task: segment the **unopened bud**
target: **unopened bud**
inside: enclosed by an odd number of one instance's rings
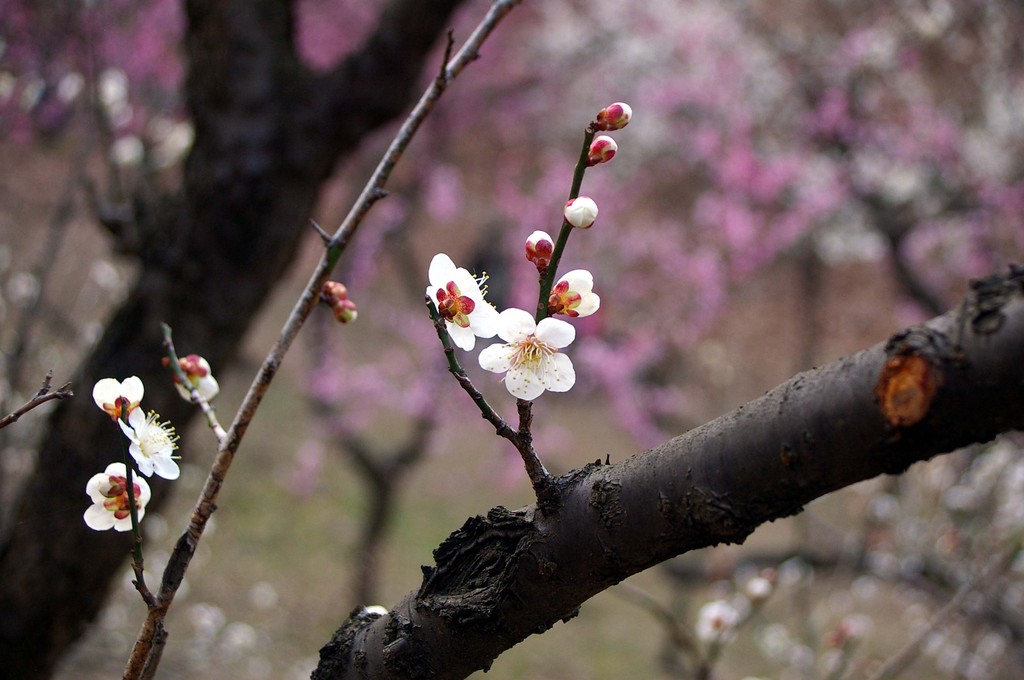
[[[574,227],[582,229],[586,229],[592,226],[598,215],[598,206],[590,197],[582,196],[577,198],[569,200],[566,204],[563,212],[564,218],[568,224]]]
[[[321,291],[322,296],[330,305],[332,300],[342,300],[347,299],[347,287],[342,283],[334,281],[328,281],[323,284]]]
[[[615,155],[617,151],[617,144],[610,136],[602,135],[594,139],[589,148],[587,165],[591,167],[598,164],[610,161]]]
[[[340,282],[332,281],[327,281],[322,285],[321,292],[321,300],[330,306],[335,317],[340,323],[347,323],[353,321],[357,318],[357,309],[355,303],[348,299],[348,294],[346,286]]]
[[[593,126],[595,130],[603,131],[616,130],[623,128],[629,123],[632,115],[631,107],[627,104],[620,102],[616,102],[606,107],[599,112]]]
[[[545,272],[550,263],[554,248],[554,244],[550,235],[543,231],[538,230],[532,233],[528,238],[525,245],[525,250],[527,259],[534,263],[540,273]]]
[[[348,323],[356,320],[358,314],[356,305],[351,300],[346,299],[337,301],[332,307],[333,313],[336,319],[341,323]]]

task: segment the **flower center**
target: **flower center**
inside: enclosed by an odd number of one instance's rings
[[[514,367],[525,366],[532,368],[536,366],[543,358],[554,354],[558,351],[549,345],[540,340],[534,335],[530,336],[520,341],[512,358],[512,363]]]
[[[469,316],[475,308],[475,302],[467,296],[463,296],[454,281],[449,281],[445,287],[437,289],[438,312],[443,318],[463,328],[468,328],[470,325]]]
[[[119,519],[123,519],[129,516],[130,512],[129,499],[127,491],[127,481],[125,477],[111,475],[108,479],[110,487],[107,491],[100,493],[108,499],[102,503],[104,508],[114,514],[115,518]],[[133,484],[133,490],[136,503],[136,508],[139,509],[139,499],[141,495],[141,490],[139,484]]]
[[[576,309],[579,305],[582,299],[581,295],[574,291],[569,291],[569,283],[566,281],[560,281],[552,290],[548,304],[548,314],[552,316],[559,313],[574,317],[578,316]]]
[[[150,412],[141,431],[136,433],[139,439],[139,446],[145,456],[150,457],[162,455],[167,455],[177,447],[176,442],[178,438],[174,427],[167,422],[163,423],[158,422],[159,415],[154,412]]]

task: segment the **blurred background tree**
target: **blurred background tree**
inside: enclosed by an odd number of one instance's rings
[[[581,380],[572,394],[544,406],[556,415],[537,418],[538,446],[557,473],[587,462],[596,441],[615,460],[713,418],[794,373],[882,339],[955,303],[970,278],[1020,260],[1024,242],[1024,12],[1016,2],[526,2],[484,49],[481,60],[447,96],[339,270],[360,305],[360,323],[341,338],[327,322],[312,332],[268,421],[296,423],[245,454],[253,458],[250,480],[224,503],[235,536],[210,557],[230,572],[244,562],[277,564],[280,572],[254,570],[245,589],[226,597],[213,583],[194,593],[178,625],[194,634],[167,670],[206,677],[308,676],[309,658],[349,605],[389,599],[407,591],[430,549],[467,515],[499,502],[513,506],[530,500],[511,450],[465,419],[468,403],[446,375],[420,301],[430,254],[441,250],[492,274],[491,299],[530,308],[533,269],[521,261],[522,240],[534,229],[554,229],[576,153],[579,128],[611,101],[629,101],[637,115],[614,163],[588,177],[587,193],[602,197],[600,225],[573,247],[566,267],[585,266],[597,274],[603,312],[579,324],[576,361]],[[71,374],[80,395],[100,376],[161,379],[158,322],[168,321],[183,351],[201,351],[223,373],[253,361],[246,349],[266,340],[259,319],[276,330],[274,291],[287,300],[289,265],[317,246],[305,224],[335,222],[383,143],[372,131],[398,116],[439,62],[438,36],[473,20],[458,2],[4,2],[1,58],[4,406],[16,406],[52,367],[59,382]],[[627,653],[626,665],[529,653],[494,666],[500,677],[598,677],[691,673],[671,626],[686,626],[701,603],[743,583],[750,565],[780,567],[779,605],[724,661],[729,676],[828,677],[826,636],[855,612],[877,620],[879,646],[861,648],[862,665],[895,649],[886,618],[900,611],[909,629],[952,595],[1020,515],[1021,456],[1013,439],[934,462],[907,478],[875,481],[756,538],[750,553],[720,549],[694,563],[685,556],[643,583],[662,605],[643,635],[648,652]],[[80,520],[84,484],[116,440],[82,398],[60,406],[37,432],[5,430],[0,485],[0,656],[12,677],[50,677],[67,648],[101,612],[125,554],[119,537],[89,533]],[[921,677],[1017,677],[1024,624],[1012,613],[1024,599],[1019,575],[1001,583],[1004,603],[978,602],[969,632],[954,620],[928,647]],[[118,639],[136,625],[132,600],[114,597],[92,638],[63,666],[67,678],[120,666]],[[580,617],[581,645],[589,646],[625,618],[648,619],[616,598],[594,602],[610,619]],[[193,414],[168,390],[151,405],[182,428]],[[201,471],[209,445],[199,432],[183,455]],[[255,554],[262,547],[310,556],[308,567]],[[306,638],[291,629],[306,622],[304,607],[322,607]],[[391,518],[403,553],[381,541]],[[166,504],[173,539],[184,510]],[[155,485],[155,511],[165,504],[175,502]]]

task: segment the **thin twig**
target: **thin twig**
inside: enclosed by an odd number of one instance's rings
[[[49,371],[44,380],[41,389],[30,399],[23,405],[15,411],[0,419],[0,429],[19,420],[21,416],[44,403],[56,399],[65,399],[74,396],[70,382],[66,383],[61,387],[55,391],[51,391],[52,371]]]
[[[348,215],[335,233],[283,327],[277,340],[266,356],[218,449],[206,481],[195,504],[187,530],[179,539],[165,569],[156,607],[150,609],[137,638],[123,676],[124,680],[139,680],[146,673],[151,674],[159,660],[163,644],[163,621],[181,583],[210,517],[216,508],[216,501],[235,454],[258,408],[294,339],[318,302],[321,288],[365,216],[374,203],[385,195],[383,187],[419,126],[433,108],[448,85],[477,55],[479,47],[499,23],[522,0],[496,0],[484,18],[445,69],[431,84],[407,118]]]
[[[425,301],[449,365],[449,370],[463,389],[472,399],[480,411],[483,418],[493,425],[497,435],[506,439],[513,444],[522,457],[526,471],[538,501],[538,505],[542,510],[549,507],[557,499],[551,498],[552,479],[533,447],[531,427],[532,421],[531,408],[532,402],[520,399],[517,403],[519,418],[519,429],[513,429],[493,408],[476,388],[456,357],[450,337],[436,307],[430,297],[426,296]]]
[[[950,601],[937,611],[923,628],[900,650],[886,661],[887,662],[867,680],[891,680],[897,677],[909,667],[918,656],[926,638],[960,612],[965,602],[970,595],[989,586],[1010,567],[1017,553],[1016,545],[1013,549],[997,554],[987,563],[982,572],[977,578],[968,580],[963,584]]]
[[[161,323],[164,339],[163,343],[167,352],[168,366],[172,371],[178,384],[186,388],[193,403],[199,406],[216,438],[219,445],[223,443],[227,434],[219,422],[214,407],[201,395],[196,387],[185,387],[191,384],[181,367],[172,339],[172,329],[165,323]]]

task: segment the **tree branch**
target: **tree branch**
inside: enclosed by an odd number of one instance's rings
[[[55,391],[51,391],[52,371],[47,373],[42,386],[38,392],[23,405],[11,413],[1,418],[0,419],[0,429],[1,429],[17,421],[23,415],[44,403],[56,399],[65,399],[74,396],[74,392],[71,389],[71,383],[66,383]]]
[[[574,616],[583,602],[614,583],[676,555],[713,544],[742,542],[760,524],[800,512],[805,504],[829,492],[884,473],[900,474],[914,463],[1024,425],[1024,267],[1014,267],[1010,274],[972,282],[971,294],[960,307],[925,324],[898,332],[888,341],[827,366],[798,375],[753,402],[647,452],[613,465],[590,464],[557,480],[564,498],[557,512],[545,516],[530,507],[513,512],[501,507],[469,520],[435,550],[436,567],[424,569],[424,583],[384,616],[353,615],[324,647],[314,678],[461,678],[489,666],[499,654],[520,641]]]

